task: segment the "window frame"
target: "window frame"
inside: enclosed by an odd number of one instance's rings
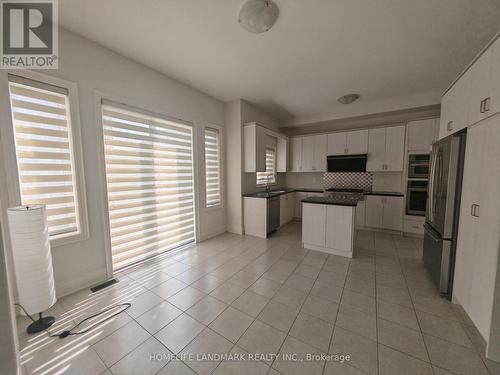
[[[268,149],[272,150],[274,153],[274,171],[272,171],[274,177],[274,181],[270,183],[258,183],[258,174],[261,173],[269,173],[268,171],[264,172],[256,172],[256,187],[260,187],[271,186],[277,185],[277,148],[273,146],[269,145],[266,145],[265,150],[266,148],[266,154]]]
[[[17,160],[15,134],[13,126],[12,111],[10,99],[9,82],[9,74],[50,85],[60,87],[68,91],[68,106],[71,131],[70,151],[73,159],[73,169],[74,187],[76,191],[76,202],[78,206],[79,218],[79,231],[75,233],[57,235],[50,239],[50,243],[53,248],[89,239],[88,212],[86,194],[80,120],[80,113],[78,95],[78,89],[76,83],[35,72],[30,71],[12,70],[8,70],[2,76],[0,83],[4,88],[8,104],[8,120],[4,130],[7,134],[6,141],[8,144],[4,153],[6,161],[6,174],[8,178],[8,185],[9,205],[21,205],[21,190]]]
[[[224,184],[224,163],[225,159],[224,148],[224,138],[223,127],[215,124],[209,123],[204,123],[201,129],[201,136],[199,137],[201,145],[200,149],[202,153],[202,166],[203,176],[202,193],[203,197],[202,200],[203,204],[202,209],[208,211],[220,209],[225,207]],[[206,181],[205,146],[205,133],[206,129],[210,129],[218,131],[219,137],[219,169],[220,191],[220,203],[216,205],[212,206],[207,206],[206,197]]]

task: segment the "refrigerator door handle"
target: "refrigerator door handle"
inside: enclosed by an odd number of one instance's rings
[[[431,158],[430,175],[428,188],[429,194],[428,192],[427,208],[426,217],[427,221],[432,222],[433,220],[433,203],[434,189],[434,185],[435,175],[434,177],[435,169],[435,164],[436,154],[434,148],[431,152]]]

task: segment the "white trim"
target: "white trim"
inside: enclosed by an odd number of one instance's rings
[[[6,92],[9,112],[11,112],[10,103],[10,99],[8,91],[8,74],[12,74],[18,76],[67,89],[71,127],[71,150],[73,158],[75,186],[76,191],[79,216],[79,223],[80,229],[78,233],[51,239],[51,248],[85,240],[89,238],[88,216],[82,146],[80,122],[80,115],[78,95],[78,88],[76,83],[40,73],[27,70],[6,70],[2,76],[0,82],[2,88],[2,92]],[[6,162],[6,172],[9,182],[8,190],[9,200],[9,205],[17,205],[21,204],[21,198],[13,128],[12,118],[9,114],[8,120],[4,129],[6,135],[3,140],[5,148],[4,155]]]
[[[219,125],[207,122],[204,122],[201,128],[201,134],[199,138],[201,140],[203,140],[203,148],[200,147],[200,153],[202,154],[203,164],[202,162],[203,167],[201,170],[203,177],[204,183],[200,193],[204,199],[199,200],[203,203],[199,208],[203,211],[212,211],[222,209],[224,209],[225,205],[225,176],[224,171],[225,151],[224,153],[225,147],[224,128]],[[218,205],[207,207],[206,202],[206,181],[205,158],[204,150],[205,146],[204,142],[205,138],[205,128],[217,130],[219,135],[219,159],[220,193],[220,202]]]

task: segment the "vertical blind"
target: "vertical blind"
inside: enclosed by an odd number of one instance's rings
[[[276,165],[276,150],[267,146],[266,151],[266,172],[257,172],[257,185],[264,185],[268,183],[275,183],[276,181],[275,177]]]
[[[193,171],[192,126],[149,115],[140,111],[130,110],[104,100],[102,107],[104,144],[113,267],[116,270],[196,240],[195,238]]]
[[[220,162],[220,137],[218,129],[205,128],[205,134],[204,138],[205,146],[205,174],[206,182],[205,186],[206,194],[206,207],[213,207],[221,204],[221,199]]]
[[[51,237],[75,234],[80,231],[78,203],[76,197],[76,188],[73,159],[70,114],[68,100],[68,93],[66,89],[12,75],[9,75],[9,86],[11,107],[22,205],[41,204],[46,205],[48,221],[48,230]]]

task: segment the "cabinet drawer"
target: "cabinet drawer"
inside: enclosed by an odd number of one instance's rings
[[[403,231],[406,233],[416,234],[423,235],[424,233],[424,227],[423,229],[424,224],[424,220],[405,219],[404,222]]]

